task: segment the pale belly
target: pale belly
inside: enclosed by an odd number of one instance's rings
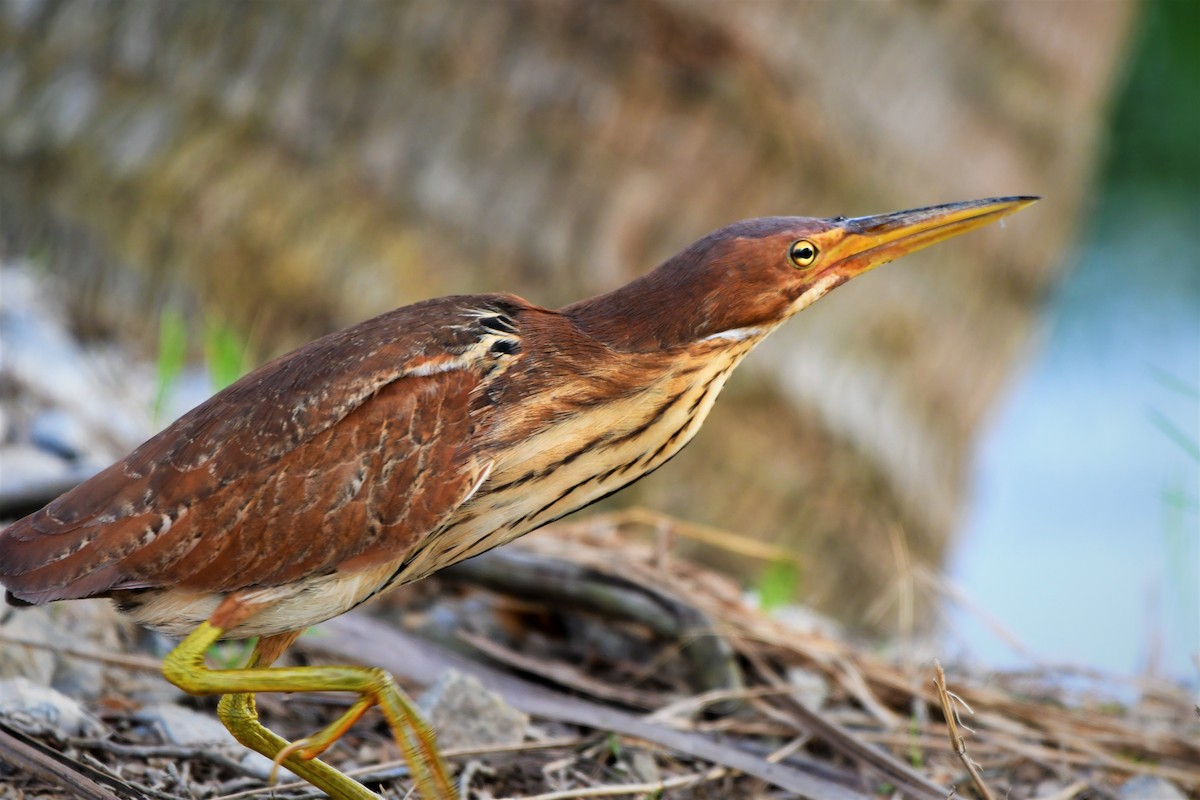
[[[223,636],[234,639],[273,635],[305,628],[348,611],[372,595],[397,567],[393,564],[385,564],[352,573],[335,573],[310,578],[271,590],[280,599]],[[113,593],[116,606],[140,624],[171,636],[183,637],[209,618],[225,597],[224,593],[198,592],[180,588],[167,588]]]

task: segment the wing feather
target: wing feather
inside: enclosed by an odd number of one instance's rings
[[[401,555],[438,527],[470,493],[484,467],[474,453],[472,438],[480,419],[471,410],[485,373],[470,351],[478,343],[478,326],[447,323],[478,320],[480,307],[515,301],[503,296],[452,297],[405,307],[316,341],[257,370],[187,414],[118,463],[0,533],[0,581],[13,596],[31,602],[91,596],[115,589],[166,586],[218,591],[285,584],[313,574],[327,573],[350,561],[357,567]]]

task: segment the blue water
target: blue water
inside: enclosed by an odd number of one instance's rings
[[[1102,221],[1094,227],[1046,315],[1039,345],[991,420],[978,446],[971,508],[961,546],[952,559],[951,576],[975,602],[1016,635],[1036,660],[1084,665],[1124,675],[1151,673],[1197,682],[1200,641],[1200,409],[1200,210],[1194,206],[1109,203],[1093,217]],[[951,637],[981,662],[998,667],[1030,666],[1031,660],[991,633],[976,614],[954,611]]]

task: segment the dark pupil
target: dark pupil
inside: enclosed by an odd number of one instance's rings
[[[796,257],[801,260],[805,260],[813,256],[813,252],[810,246],[802,246],[796,250]]]

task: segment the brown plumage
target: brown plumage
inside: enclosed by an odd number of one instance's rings
[[[276,613],[233,632],[241,636],[274,634],[319,622],[402,579],[410,580],[475,552],[525,532],[626,484],[664,461],[686,443],[710,404],[702,402],[735,363],[722,344],[681,345],[649,351],[617,350],[578,329],[588,316],[540,309],[511,296],[450,297],[402,308],[318,341],[259,369],[189,413],[117,464],[3,532],[5,586],[12,595],[29,603],[108,594],[143,622],[180,635],[208,617],[223,593],[313,581],[332,592],[330,604],[305,593],[281,593]],[[627,446],[624,460],[607,458],[658,426],[662,442],[652,451]]]
[[[318,340],[260,368],[190,412],[120,462],[0,533],[0,578],[11,600],[28,603],[107,595],[142,623],[189,638],[168,661],[168,676],[189,691],[235,693],[294,687],[352,688],[381,703],[397,731],[418,726],[394,688],[375,688],[375,678],[306,668],[272,683],[238,670],[222,677],[202,667],[203,648],[217,636],[264,636],[257,661],[263,667],[302,630],[384,591],[515,538],[617,490],[667,462],[695,435],[734,366],[776,326],[846,280],[901,255],[997,219],[1031,202],[1025,198],[1005,198],[854,219],[767,218],[737,223],[705,237],[651,273],[611,293],[552,311],[507,294],[451,297],[404,307]],[[239,693],[222,717],[240,737],[339,797],[361,797],[348,778],[294,761],[293,749],[310,759],[341,733],[327,731],[298,749],[270,743]],[[439,762],[421,790],[439,796],[449,791]],[[417,728],[416,741],[431,752],[432,741]]]
[[[614,293],[556,311],[539,308],[511,295],[448,297],[404,307],[324,338],[263,366],[193,410],[119,462],[0,534],[0,573],[11,596],[32,603],[109,594],[142,622],[181,635],[207,617],[225,592],[316,582],[333,600],[281,590],[277,612],[236,630],[234,636],[269,635],[316,623],[399,581],[410,580],[510,539],[626,485],[665,461],[691,439],[732,367],[778,320],[804,284],[765,294],[743,275],[757,263],[755,250],[769,245],[759,234],[795,224],[793,220],[755,220],[711,235],[650,275]],[[699,315],[670,314],[684,280],[702,299]],[[738,342],[704,337],[749,326],[762,327]],[[754,247],[733,248],[747,234]],[[756,282],[776,281],[770,270]]]

